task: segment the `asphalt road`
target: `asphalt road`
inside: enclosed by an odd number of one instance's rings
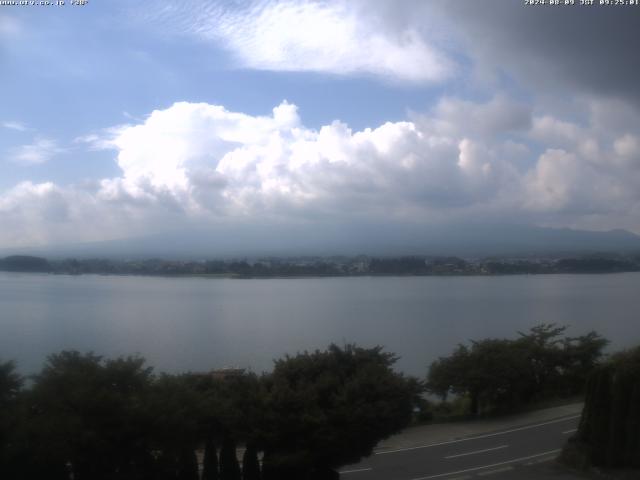
[[[565,472],[556,472],[550,475],[543,474],[541,467],[549,473],[548,465],[556,458],[567,439],[576,429],[580,415],[571,415],[533,424],[442,442],[377,452],[360,463],[343,468],[340,473],[343,480],[463,480],[477,478],[519,479],[548,477],[568,479],[577,477]]]

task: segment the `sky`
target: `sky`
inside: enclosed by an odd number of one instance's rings
[[[511,224],[594,230],[626,229],[640,235],[640,6],[525,6],[523,1],[360,0],[338,1],[90,0],[83,5],[0,5],[0,250],[167,235],[257,246],[263,233],[292,243],[323,239],[339,246],[341,241],[395,234],[399,238],[442,225]]]

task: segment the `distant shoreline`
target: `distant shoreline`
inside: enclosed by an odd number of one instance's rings
[[[13,256],[0,259],[0,271],[80,275],[84,274],[154,276],[163,277],[234,278],[304,278],[400,276],[491,276],[557,274],[593,274],[635,272],[640,271],[640,255],[600,254],[563,258],[492,258],[468,260],[457,257],[440,257],[412,256],[379,258],[366,256],[338,257],[267,258],[249,261],[245,259],[228,261],[218,260],[184,261],[156,259],[140,260],[77,259],[53,260],[31,256]]]
[[[429,274],[333,274],[319,275],[315,274],[301,275],[253,275],[223,274],[162,274],[140,273],[99,273],[95,272],[81,273],[53,272],[14,271],[0,270],[0,273],[15,274],[28,274],[45,275],[53,277],[73,277],[88,276],[111,277],[139,277],[173,279],[186,279],[190,278],[208,280],[224,279],[237,280],[302,279],[358,278],[419,278],[423,277],[436,278],[468,278],[472,277],[481,278],[487,278],[521,276],[581,275],[610,275],[634,273],[640,273],[640,270],[607,272],[547,272],[525,273],[451,273]]]

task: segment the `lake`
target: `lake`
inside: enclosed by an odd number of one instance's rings
[[[569,325],[568,335],[580,335],[594,329],[610,340],[612,350],[640,344],[640,273],[597,275],[539,275],[476,277],[361,277],[285,279],[168,278],[124,276],[78,276],[0,273],[0,360],[15,359],[22,373],[37,372],[48,354],[69,348],[111,356],[140,353],[160,372],[201,371],[228,366],[249,368],[256,372],[271,370],[273,359],[288,353],[325,347],[330,343],[354,342],[365,347],[380,345],[401,356],[396,369],[423,377],[431,360],[449,353],[460,342],[488,337],[512,337],[543,321]]]

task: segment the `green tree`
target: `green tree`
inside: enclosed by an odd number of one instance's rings
[[[276,361],[272,375],[264,379],[266,391],[265,432],[262,439],[264,447],[263,476],[264,480],[294,478],[301,480],[322,472],[326,474],[339,466],[357,461],[371,453],[374,446],[382,439],[400,430],[409,423],[415,399],[419,392],[419,384],[391,370],[396,358],[393,354],[383,352],[381,346],[366,350],[349,344],[342,348],[332,344],[326,351],[307,352]]]
[[[441,358],[432,364],[428,376],[427,386],[430,391],[445,398],[448,393],[470,397],[469,413],[476,416],[481,409],[501,408],[506,409],[515,407],[521,402],[522,390],[526,382],[521,375],[526,368],[526,360],[523,353],[513,341],[497,339],[487,339],[480,341],[473,341],[471,348],[461,345],[448,357]]]
[[[236,453],[236,446],[235,442],[230,435],[225,435],[222,445],[220,457],[220,480],[241,480],[241,472]]]
[[[527,365],[527,360],[524,354],[514,342],[502,339],[489,339],[473,343],[472,352],[473,361],[468,372],[471,382],[471,413],[476,415],[482,407],[485,410],[491,409],[508,410],[518,406],[523,402],[527,383],[527,379],[523,375]]]
[[[23,383],[23,379],[15,370],[15,363],[11,361],[6,362],[0,362],[0,478],[12,478],[21,467],[16,446],[18,439],[18,428],[20,428],[20,423],[18,419],[18,403]]]
[[[520,335],[519,339],[487,339],[471,342],[470,346],[460,345],[447,357],[441,357],[431,364],[427,378],[427,389],[445,399],[450,392],[470,399],[469,413],[475,415],[482,411],[512,409],[529,402],[555,397],[574,395],[581,392],[589,372],[593,370],[602,356],[602,350],[608,342],[594,332],[575,338],[563,337],[566,327],[558,327],[554,324],[541,324]]]
[[[526,393],[531,400],[537,400],[552,395],[562,389],[562,379],[563,368],[566,364],[566,355],[562,348],[563,340],[562,336],[566,330],[567,326],[558,326],[545,323],[532,327],[528,333],[519,332],[520,338],[517,343],[527,357],[528,368],[521,373],[527,376],[529,387]]]
[[[196,393],[198,401],[197,413],[191,413],[198,418],[199,435],[205,442],[205,477],[218,478],[235,477],[241,473],[235,455],[230,455],[228,446],[231,442],[235,453],[235,442],[255,445],[263,430],[261,420],[264,415],[264,399],[262,383],[254,373],[235,373],[229,375],[193,374],[189,376],[190,387]],[[218,474],[217,464],[209,466],[209,462],[218,462],[213,452],[216,444],[222,444],[219,463],[220,469]]]
[[[178,480],[199,480],[198,467],[198,461],[194,450],[187,445],[183,447],[180,451],[178,466]]]
[[[260,472],[260,466],[257,453],[258,453],[256,447],[252,443],[248,443],[246,447],[243,457],[242,466],[242,480],[260,480],[261,477]]]
[[[145,398],[151,377],[151,369],[144,366],[144,359],[136,357],[122,358],[104,362],[102,358],[91,353],[83,354],[73,351],[64,351],[59,354],[50,356],[40,374],[35,377],[33,387],[27,398],[29,414],[28,418],[33,454],[33,466],[37,471],[39,463],[59,471],[69,462],[72,467],[74,478],[95,480],[112,476],[116,473],[135,475],[148,465],[147,428],[145,409]]]
[[[610,361],[596,369],[589,378],[585,403],[578,431],[569,447],[581,451],[588,464],[603,467],[629,467],[640,468],[640,346],[628,351],[617,354]]]
[[[0,407],[4,409],[13,402],[19,393],[23,384],[23,378],[15,371],[16,367],[15,362],[11,361],[0,362]]]
[[[594,331],[591,331],[585,335],[577,337],[564,339],[563,344],[563,349],[565,357],[563,364],[563,385],[565,386],[567,395],[571,395],[584,392],[589,374],[594,370],[601,360],[603,356],[603,351],[609,342]]]
[[[202,480],[219,480],[218,459],[216,450],[216,446],[211,436],[208,436],[205,443],[205,448],[204,452],[203,465]]]
[[[161,476],[168,478],[174,478],[189,474],[192,454],[201,442],[203,437],[202,432],[203,406],[199,392],[195,388],[192,374],[173,375],[163,374],[155,379],[151,386],[146,406],[146,414],[149,418],[150,449],[159,453],[158,468]]]
[[[451,393],[467,393],[466,382],[467,372],[472,362],[470,350],[466,345],[459,344],[449,357],[441,357],[431,364],[428,374],[427,388],[432,393],[439,396],[444,402]]]

